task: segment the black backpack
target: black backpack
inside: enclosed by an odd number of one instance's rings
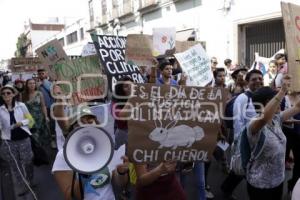
[[[225,115],[226,119],[224,120],[227,128],[232,129],[233,129],[233,109],[234,103],[238,96],[242,94],[245,94],[248,98],[246,109],[248,109],[249,104],[250,100],[251,96],[252,98],[252,93],[250,91],[246,91],[246,92],[235,95],[237,96],[232,97],[230,101],[226,104],[225,111]]]

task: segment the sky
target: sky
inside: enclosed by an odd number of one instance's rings
[[[37,18],[46,19],[49,17],[58,17],[77,18],[88,17],[88,0],[0,0],[0,25],[1,29],[0,34],[0,59],[9,59],[14,56],[14,53],[16,49],[16,44],[18,36],[24,31],[24,22],[31,18],[35,19]]]

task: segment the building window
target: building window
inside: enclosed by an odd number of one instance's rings
[[[64,46],[65,46],[64,39],[65,38],[61,38],[58,40],[61,45]]]
[[[91,22],[94,21],[94,14],[93,5],[93,1],[91,0],[89,2],[89,8],[90,20]]]
[[[83,40],[84,38],[84,29],[82,27],[80,30],[80,39]]]
[[[71,34],[67,35],[67,44],[71,44],[77,42],[78,41],[77,32],[77,31],[73,32]]]
[[[106,15],[107,13],[107,5],[106,0],[102,0],[102,15]]]

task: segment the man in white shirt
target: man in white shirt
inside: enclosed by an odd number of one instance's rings
[[[245,93],[241,93],[236,99],[234,103],[233,109],[233,113],[234,121],[233,119],[234,137],[235,140],[238,137],[242,130],[250,120],[252,118],[256,115],[256,113],[254,107],[252,103],[252,99]],[[263,75],[261,71],[257,70],[250,70],[252,71],[248,72],[245,79],[248,84],[248,88],[247,90],[250,95],[258,89],[262,87],[263,85]]]

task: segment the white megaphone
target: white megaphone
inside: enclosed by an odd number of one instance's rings
[[[82,174],[91,174],[101,170],[109,164],[113,156],[114,151],[112,138],[110,136],[104,129],[96,127],[91,126],[87,126],[78,128],[71,132],[67,138],[64,145],[64,156],[67,163],[70,167],[75,171]]]

